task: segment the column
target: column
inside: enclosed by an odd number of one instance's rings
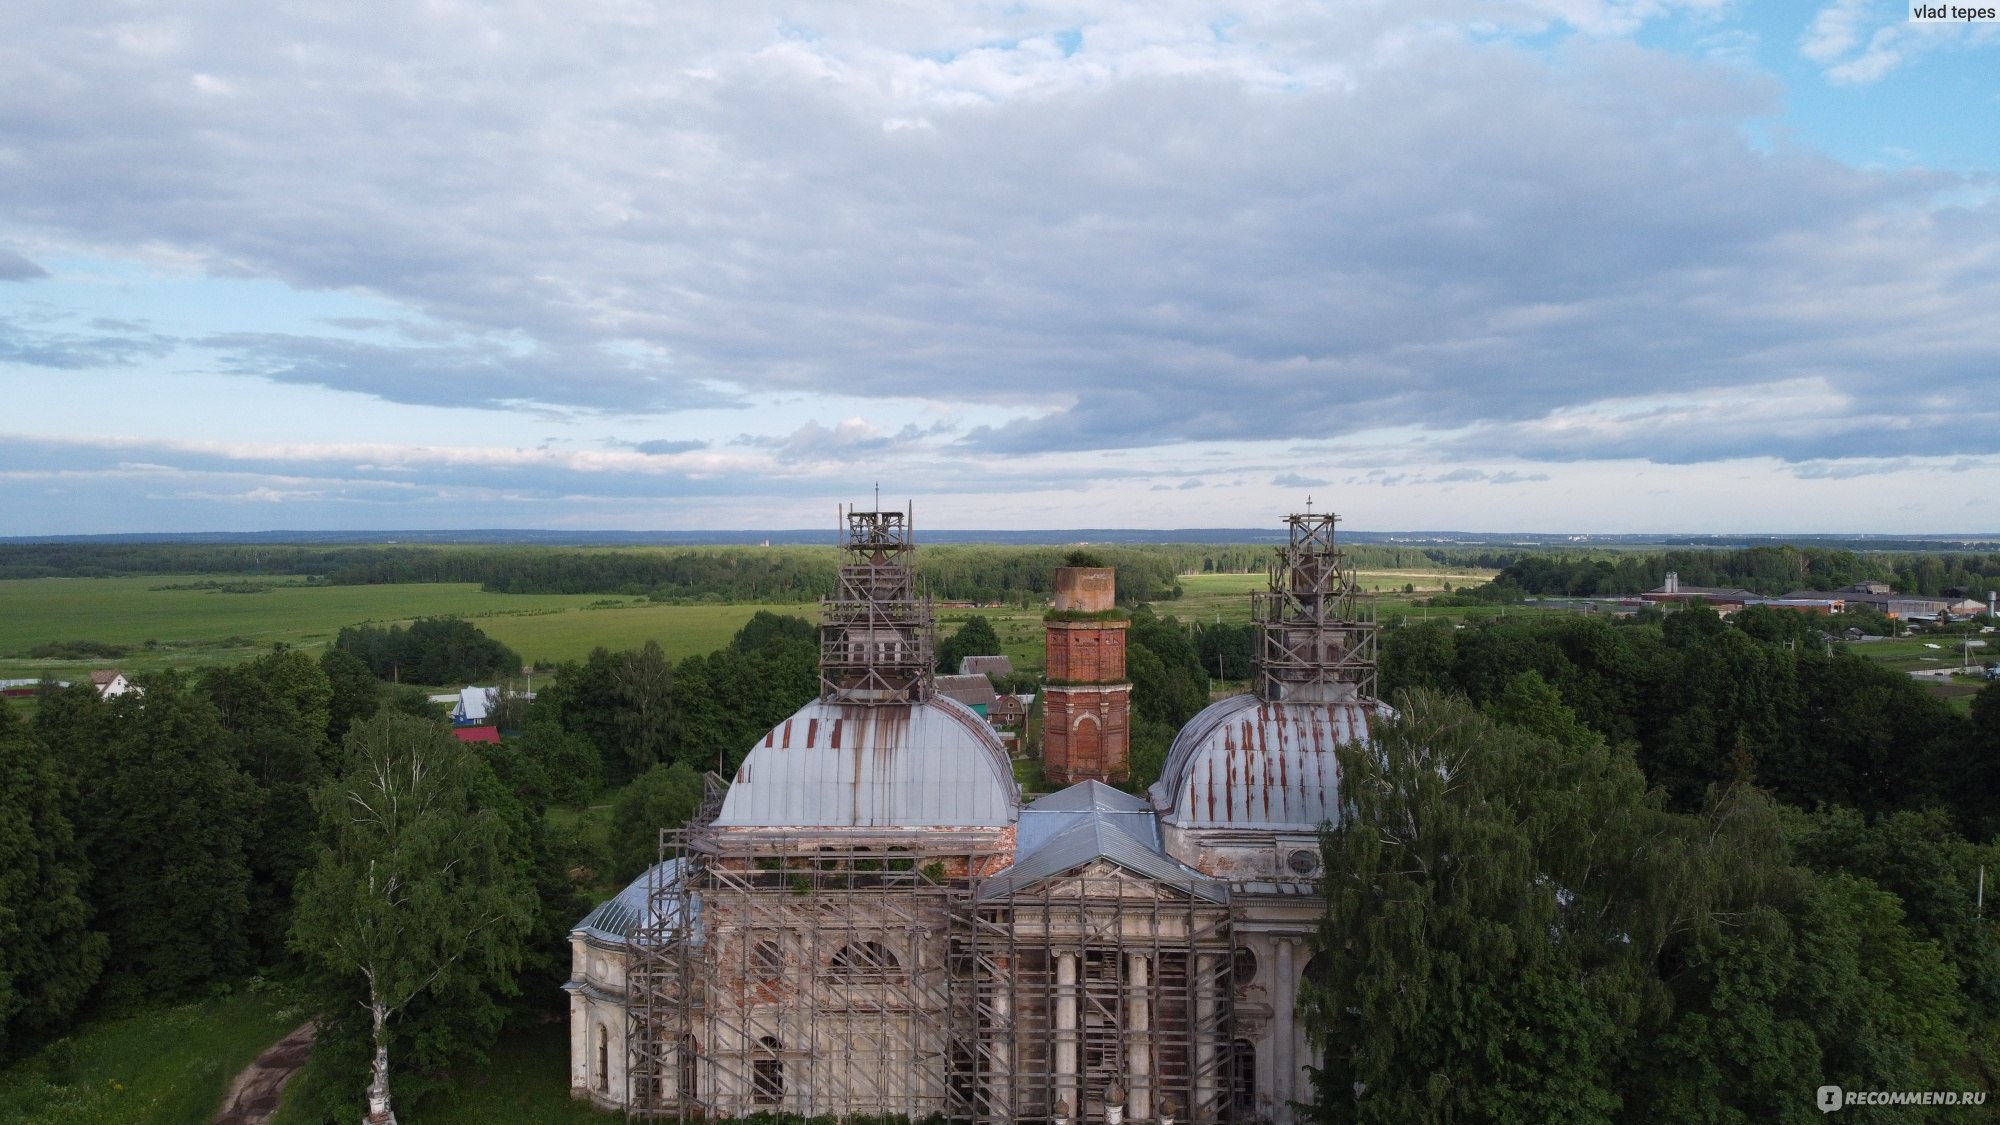
[[[994,1116],[1010,1120],[1014,1115],[1014,1065],[1015,1031],[1013,1015],[1013,991],[1015,978],[1011,971],[995,975],[990,984],[992,990],[990,1031],[992,1051],[992,1061],[988,1081],[988,1092]],[[979,1044],[974,1045],[974,1057],[976,1061]]]
[[[1074,1118],[1082,1119],[1083,1114],[1081,1091],[1078,1079],[1078,956],[1073,953],[1058,953],[1056,957],[1055,1061],[1053,1090],[1055,1098],[1068,1098]]]
[[[1218,955],[1210,953],[1199,953],[1194,958],[1195,979],[1194,1014],[1191,1038],[1194,1072],[1192,1104],[1186,1109],[1188,1122],[1214,1121],[1219,1115],[1220,1088],[1215,1075],[1221,1044],[1218,1033],[1218,1012],[1217,979],[1220,969]]]
[[[1294,951],[1297,939],[1282,937],[1277,940],[1272,1002],[1273,1006],[1272,1035],[1272,1082],[1269,1088],[1272,1105],[1272,1119],[1279,1125],[1287,1125],[1293,1118],[1287,1102],[1295,1092],[1297,1064],[1294,1050],[1296,990]]]
[[[570,1080],[572,1091],[583,1092],[590,1090],[589,1071],[589,1062],[594,1046],[590,1041],[587,1013],[587,1000],[580,991],[570,993],[571,1011],[571,1053]]]
[[[1153,1117],[1152,1038],[1150,1031],[1150,994],[1149,957],[1130,953],[1127,957],[1127,971],[1125,1024],[1128,1119],[1135,1122],[1149,1121]]]

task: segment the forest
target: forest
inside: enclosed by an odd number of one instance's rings
[[[1697,607],[1613,623],[1598,615],[1497,619],[1476,625],[1410,622],[1384,632],[1380,679],[1397,712],[1368,745],[1341,750],[1348,818],[1324,838],[1326,910],[1303,1011],[1313,1040],[1327,1048],[1313,1113],[1320,1122],[1742,1122],[1819,1120],[1812,1093],[1824,1083],[1865,1090],[1992,1091],[2000,1077],[2000,930],[1983,916],[1984,877],[2000,860],[2000,688],[1986,687],[1964,716],[1907,678],[1836,646],[1795,643],[1809,623],[1798,614],[1752,607],[1728,621]],[[1849,1110],[1856,1120],[1973,1120],[1980,1110]]]

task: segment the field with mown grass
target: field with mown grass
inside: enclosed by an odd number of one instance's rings
[[[228,997],[89,1021],[68,1037],[0,1070],[0,1121],[28,1125],[204,1125],[214,1116],[230,1083],[255,1057],[306,1020],[275,992],[240,992]]]

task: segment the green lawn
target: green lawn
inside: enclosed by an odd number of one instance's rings
[[[398,1118],[412,1125],[563,1125],[600,1125],[623,1120],[622,1115],[593,1111],[587,1103],[571,1100],[568,1090],[568,1026],[565,1020],[507,1034],[491,1051],[489,1065],[458,1075],[453,1088],[423,1101],[412,1110],[399,1108]]]
[[[400,584],[364,586],[276,585],[253,594],[189,588],[198,578],[174,576],[94,579],[37,579],[0,581],[0,678],[35,676],[47,672],[69,680],[94,667],[115,665],[132,672],[233,663],[253,657],[278,642],[308,649],[324,647],[344,625],[402,622],[421,616],[454,615],[467,618],[533,663],[581,658],[599,644],[618,651],[656,639],[673,659],[717,649],[758,609],[807,616],[817,613],[812,605],[656,605],[640,599],[586,595],[488,594],[472,583]],[[87,640],[130,647],[123,657],[74,660],[36,659],[25,654],[38,644]]]
[[[259,1054],[305,1020],[301,1011],[286,1008],[276,993],[244,994],[89,1022],[62,1041],[0,1071],[0,1121],[37,1125],[205,1125],[217,1111],[230,1081]]]

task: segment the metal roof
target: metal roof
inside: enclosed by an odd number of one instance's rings
[[[1007,676],[1013,673],[1010,657],[1003,655],[975,655],[962,657],[959,663],[958,673],[962,675],[977,674],[989,676]]]
[[[656,864],[612,898],[599,905],[573,927],[571,933],[582,933],[610,942],[629,942],[642,927],[641,923],[647,916],[652,888],[669,886],[681,880],[684,860],[674,859]],[[700,908],[695,903],[697,916]]]
[[[863,705],[814,700],[766,734],[740,767],[714,823],[715,827],[831,828],[1006,827],[1019,815],[1019,797],[1008,753],[988,724],[968,707],[941,695],[922,703]]]
[[[1153,806],[1167,823],[1194,828],[1227,827],[1308,832],[1339,818],[1337,745],[1369,738],[1371,716],[1388,710],[1375,700],[1319,701],[1264,701],[1253,695],[1240,695],[1211,704],[1184,727],[1170,749],[1160,780],[1148,791]]]
[[[985,674],[938,675],[933,678],[936,692],[969,706],[985,705],[990,707],[997,700],[997,694],[990,679]]]
[[[996,899],[1101,858],[1138,876],[1178,888],[1183,892],[1214,902],[1227,901],[1226,885],[1174,860],[1162,850],[1156,820],[1143,800],[1088,780],[1038,800],[1022,810],[1017,835],[1017,853],[1014,865],[981,883],[978,896],[983,902]]]

